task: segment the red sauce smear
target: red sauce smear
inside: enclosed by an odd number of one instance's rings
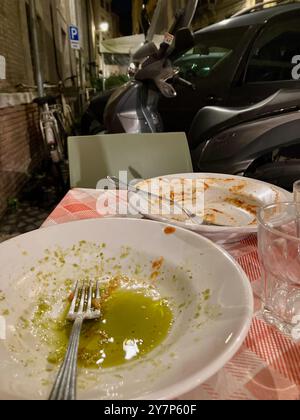
[[[159,271],[161,268],[164,262],[164,258],[162,256],[160,259],[153,261],[152,265],[152,269],[156,271]]]
[[[164,229],[164,233],[167,235],[170,235],[175,233],[176,232],[176,228],[172,227],[167,227]]]

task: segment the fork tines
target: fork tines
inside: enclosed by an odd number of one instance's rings
[[[77,281],[75,288],[71,305],[68,315],[68,320],[73,321],[80,317],[84,319],[98,319],[101,315],[101,311],[97,308],[93,308],[93,299],[100,299],[100,283],[98,280],[95,285],[92,281],[85,281],[81,282]]]

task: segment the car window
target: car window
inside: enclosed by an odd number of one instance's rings
[[[244,27],[240,28],[236,28],[216,31],[206,34],[200,35],[195,46],[175,60],[175,66],[179,67],[181,77],[194,83],[198,79],[207,78],[217,66],[220,66],[233,52],[238,46],[239,42],[248,29],[248,27]]]
[[[264,31],[254,48],[254,50],[250,59],[246,74],[246,83],[265,82],[284,81],[293,80],[292,72],[294,67],[293,58],[300,54],[300,18],[285,20],[274,24]]]

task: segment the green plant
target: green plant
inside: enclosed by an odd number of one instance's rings
[[[131,79],[126,75],[113,75],[109,77],[108,77],[105,82],[105,90],[109,90],[122,85],[128,82]],[[102,92],[103,90],[103,79],[101,78],[96,78],[91,81],[91,83],[93,88],[97,90],[97,92]]]
[[[18,198],[9,198],[7,201],[7,205],[8,209],[14,212],[18,210],[20,203]]]
[[[103,90],[103,84],[102,79],[98,78],[94,78],[91,80],[91,84],[92,88],[96,89],[97,92],[102,92]]]
[[[112,88],[120,86],[126,83],[130,80],[128,76],[126,75],[111,75],[106,81],[106,89],[112,89]]]

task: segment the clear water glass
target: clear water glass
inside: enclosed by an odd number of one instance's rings
[[[293,188],[294,196],[294,200],[295,202],[300,204],[300,180],[295,182]]]
[[[259,255],[262,268],[262,286],[263,316],[267,322],[278,327],[283,333],[292,334],[293,338],[298,338],[300,325],[300,239],[298,233],[298,207],[296,203],[279,203],[262,208],[258,212],[258,222],[259,224],[258,233]]]

